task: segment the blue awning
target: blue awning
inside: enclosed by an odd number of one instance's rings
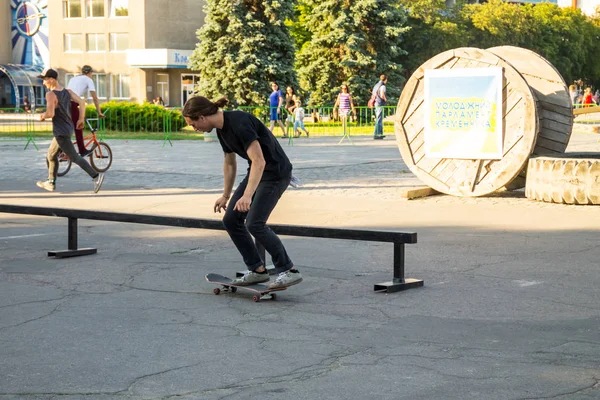
[[[8,77],[12,84],[15,92],[16,102],[16,107],[19,108],[21,101],[18,86],[29,87],[29,97],[32,104],[36,104],[35,93],[34,86],[43,86],[43,82],[41,78],[37,78],[37,75],[42,74],[43,66],[28,65],[22,64],[0,64],[0,73],[4,73]]]

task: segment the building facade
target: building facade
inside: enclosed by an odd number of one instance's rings
[[[181,106],[197,85],[199,76],[187,68],[191,54],[197,42],[196,32],[204,22],[204,0],[0,0],[0,101],[4,104],[19,103],[27,91],[27,81],[15,79],[19,71],[28,70],[27,77],[37,104],[43,104],[43,91],[40,80],[35,80],[35,73],[50,66],[59,72],[59,80],[65,84],[80,71],[83,65],[90,65],[94,70],[93,78],[101,102],[115,100],[145,102],[160,96],[167,106]]]
[[[186,67],[197,40],[196,32],[204,20],[203,8],[204,0],[62,0],[49,2],[48,11],[50,26],[50,65],[58,70],[65,82],[78,73],[83,65],[92,65],[98,95],[101,101],[116,100],[126,100],[138,102],[149,101],[160,96],[167,106],[181,106],[199,78]]]

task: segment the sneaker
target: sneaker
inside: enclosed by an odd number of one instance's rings
[[[98,193],[103,183],[104,177],[104,173],[100,173],[93,179],[94,183],[94,193]]]
[[[45,180],[47,181],[39,181],[35,184],[39,187],[48,191],[55,191],[55,184],[49,180]]]
[[[384,139],[385,137],[385,135],[378,135],[374,136],[375,141],[376,140],[380,139]]]
[[[93,152],[95,150],[91,149],[87,149],[84,153],[80,154],[80,156],[85,158],[86,157],[90,156]]]
[[[291,286],[300,283],[303,279],[301,275],[298,270],[289,270],[279,274],[275,281],[268,285],[268,289],[276,289]]]
[[[301,182],[296,176],[292,175],[289,186],[296,188],[302,186],[302,184]]]
[[[247,286],[265,282],[269,281],[270,279],[269,275],[267,271],[260,273],[252,271],[246,271],[244,275],[240,277],[236,278],[232,280],[232,284],[243,286]]]

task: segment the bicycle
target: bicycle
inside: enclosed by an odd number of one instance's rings
[[[91,143],[92,152],[89,156],[91,166],[98,172],[106,172],[112,164],[113,157],[111,148],[105,142],[99,141],[96,136],[97,128],[93,128],[90,123],[90,120],[99,120],[96,118],[86,120],[91,132],[89,135],[84,137],[84,143],[86,150]],[[68,156],[61,151],[59,151],[58,156],[59,165],[57,175],[59,176],[63,176],[67,174],[71,168],[72,164],[72,160],[69,159]],[[75,146],[76,141],[72,142]]]

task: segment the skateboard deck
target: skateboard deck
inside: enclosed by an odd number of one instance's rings
[[[210,273],[205,276],[206,281],[210,283],[223,286],[220,288],[216,287],[213,291],[214,295],[219,295],[222,291],[234,293],[239,289],[243,289],[255,293],[252,298],[256,302],[263,300],[276,300],[276,294],[271,292],[286,290],[287,287],[273,289],[269,289],[266,284],[238,285],[233,284],[231,279],[221,275],[212,273]]]

